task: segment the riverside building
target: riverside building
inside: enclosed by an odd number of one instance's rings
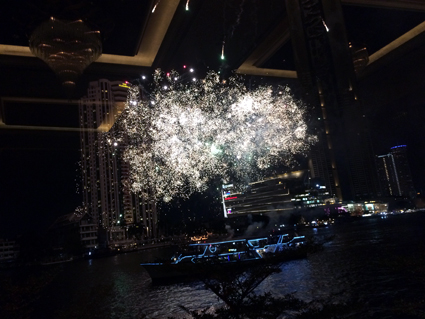
[[[415,196],[415,192],[414,188],[409,164],[407,154],[407,145],[399,145],[391,148],[390,152],[387,154],[377,156],[376,160],[377,164],[377,169],[381,187],[382,196],[399,197],[411,197]]]
[[[326,205],[335,205],[335,199],[326,187],[324,182],[317,179],[311,179],[309,170],[299,170],[266,178],[263,180],[250,183],[244,192],[234,192],[232,184],[222,186],[222,199],[223,203],[224,217],[234,217],[244,215],[259,215],[273,213],[285,216],[296,213],[303,213],[308,210],[325,213],[324,209]]]
[[[132,240],[128,235],[128,226],[137,225],[143,230],[142,238],[151,239],[156,238],[157,220],[156,205],[152,200],[130,192],[129,188],[125,186],[125,181],[128,177],[130,166],[121,158],[127,142],[123,139],[114,141],[107,132],[118,129],[115,125],[116,121],[125,107],[127,98],[128,82],[117,81],[113,82],[105,79],[90,82],[86,95],[79,102],[81,136],[81,159],[83,199],[84,209],[93,219],[98,228],[99,244],[116,245],[124,244]]]

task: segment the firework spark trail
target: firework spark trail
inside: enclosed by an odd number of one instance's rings
[[[124,135],[126,140],[130,141],[124,153],[124,159],[131,164],[130,183],[133,192],[143,192],[150,188],[158,199],[168,200],[175,196],[189,196],[191,193],[204,190],[210,178],[220,177],[224,182],[247,181],[262,177],[263,172],[278,164],[290,164],[296,153],[305,153],[316,138],[308,134],[305,119],[305,108],[294,100],[287,88],[277,91],[269,87],[260,87],[249,92],[239,78],[230,78],[224,85],[215,72],[209,73],[204,80],[189,84],[184,84],[174,80],[180,77],[175,72],[166,78],[161,71],[157,70],[154,76],[154,86],[149,100],[140,100],[138,87],[130,88],[126,108],[118,122],[122,129],[117,131],[114,138],[118,139]]]
[[[239,6],[239,10],[238,10],[236,19],[235,23],[231,26],[230,31],[229,39],[230,38],[232,38],[235,30],[237,26],[239,26],[242,15],[244,10],[243,9],[244,3],[245,5],[245,0],[242,0]]]

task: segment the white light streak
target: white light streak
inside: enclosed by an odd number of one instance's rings
[[[194,192],[203,191],[210,179],[218,177],[224,180],[246,183],[247,179],[256,180],[262,178],[264,173],[277,165],[289,165],[293,162],[295,154],[304,154],[316,139],[307,132],[305,107],[293,99],[288,88],[280,87],[278,91],[266,86],[249,91],[239,78],[230,78],[224,84],[217,73],[212,72],[207,75],[204,81],[198,81],[185,84],[172,81],[178,75],[174,70],[171,77],[165,77],[161,71],[157,70],[154,75],[153,90],[147,100],[140,100],[138,87],[134,86],[129,91],[127,105],[117,123],[122,130],[114,130],[114,139],[130,141],[124,148],[124,158],[130,165],[130,177],[128,184],[134,192],[149,193],[150,196],[169,201],[171,197],[180,196],[186,197]],[[165,82],[168,86],[169,90],[162,90]],[[137,105],[131,105],[130,101],[138,101]]]
[[[160,2],[160,0],[158,0],[156,4],[154,6],[152,10],[152,13],[154,13],[156,9]]]
[[[327,32],[329,32],[329,29],[326,24],[324,20],[322,18],[322,22]]]

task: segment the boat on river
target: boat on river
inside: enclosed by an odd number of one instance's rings
[[[210,272],[219,269],[234,267],[239,268],[244,267],[248,267],[263,263],[272,263],[301,258],[306,256],[306,241],[305,236],[290,237],[287,233],[268,237],[255,238],[249,239],[245,238],[214,242],[195,243],[187,245],[182,251],[172,256],[170,260],[152,263],[142,263],[142,265],[148,273],[153,281],[176,278],[196,276],[205,272]]]

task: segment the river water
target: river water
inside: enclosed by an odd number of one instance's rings
[[[340,223],[324,228],[301,230],[302,234],[323,237],[334,235],[333,239],[326,243],[323,250],[311,255],[306,259],[287,262],[281,266],[282,272],[269,276],[257,289],[258,293],[270,291],[276,296],[294,292],[296,297],[309,301],[319,300],[336,303],[348,303],[354,305],[354,311],[347,306],[348,318],[425,318],[425,212],[401,215],[391,215],[386,218],[373,217],[357,219]],[[171,253],[171,248],[130,253],[102,259],[78,261],[57,266],[48,271],[56,273],[51,282],[41,290],[38,297],[31,304],[29,318],[164,318],[170,316],[181,317],[185,314],[178,305],[182,305],[191,309],[201,309],[220,305],[217,297],[199,282],[173,284],[162,286],[153,286],[148,275],[139,264]]]

